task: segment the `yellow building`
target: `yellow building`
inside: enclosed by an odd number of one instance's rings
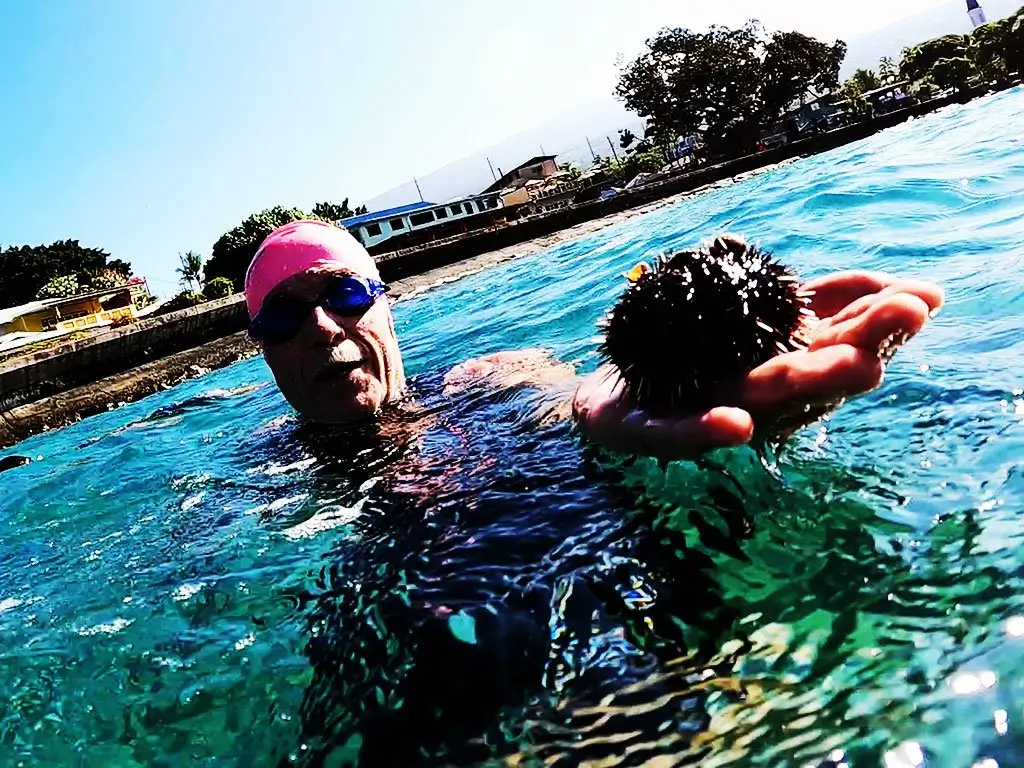
[[[47,338],[78,330],[108,326],[121,322],[130,322],[136,318],[131,285],[117,288],[83,294],[68,298],[37,301],[17,307],[0,310],[0,349],[10,349],[43,338]]]

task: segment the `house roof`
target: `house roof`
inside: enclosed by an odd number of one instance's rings
[[[26,314],[44,309],[49,305],[44,301],[36,301],[22,305],[8,308],[0,309],[0,324],[6,324]]]
[[[897,82],[864,92],[861,95],[865,97],[873,96],[885,92],[905,88],[910,84],[910,80],[903,80]]]
[[[495,192],[504,188],[520,170],[529,166],[544,162],[544,161],[556,159],[557,155],[542,155],[540,156],[535,156],[517,166],[506,173],[485,189],[481,194],[485,194]]]
[[[391,208],[350,217],[343,219],[338,223],[345,227],[356,226],[364,223],[376,221],[394,216],[398,216],[424,208],[433,207],[436,203],[428,202],[417,202]]]
[[[24,315],[31,314],[48,308],[57,307],[85,299],[114,295],[125,290],[130,290],[131,286],[125,285],[113,288],[79,294],[71,297],[42,300],[38,300],[14,307],[0,309],[0,324],[6,324]]]

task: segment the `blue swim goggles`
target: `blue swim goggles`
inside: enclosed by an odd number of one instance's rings
[[[334,279],[317,298],[310,302],[285,295],[279,295],[268,298],[248,326],[249,337],[255,341],[282,342],[290,340],[299,332],[312,311],[318,306],[338,316],[348,318],[362,316],[390,287],[377,280],[348,275]]]

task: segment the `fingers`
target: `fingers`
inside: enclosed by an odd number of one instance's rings
[[[875,351],[847,344],[838,344],[809,352],[794,352],[778,356],[751,372],[742,386],[741,400],[746,410],[754,414],[771,414],[773,419],[783,413],[817,403],[829,403],[872,390],[881,384],[883,377],[883,365]]]
[[[863,301],[877,294],[889,295],[897,293],[905,293],[917,296],[927,305],[930,313],[938,312],[944,302],[944,292],[938,285],[924,281],[894,277],[885,273],[865,271],[846,271],[833,274],[804,283],[801,287],[804,291],[813,292],[811,307],[819,318],[828,319],[846,311],[855,312],[863,309]]]
[[[842,320],[838,314],[833,322],[815,330],[809,349],[813,352],[828,346],[846,344],[877,352],[887,340],[896,337],[904,341],[921,330],[929,318],[929,306],[916,295],[901,293],[874,296],[854,313],[841,312]]]
[[[640,411],[634,411],[622,419],[613,422],[600,420],[579,422],[585,433],[612,450],[645,455],[671,460],[693,458],[715,449],[743,445],[751,440],[753,433],[753,421],[749,413],[739,408],[717,407],[697,416],[678,418],[652,418]]]
[[[671,460],[693,458],[714,449],[741,445],[749,442],[753,434],[753,422],[749,413],[739,408],[719,407],[701,414],[672,418],[655,418],[637,409],[627,396],[624,383],[612,369],[605,369],[588,378],[579,389],[573,403],[573,413],[582,431],[590,438],[612,450],[645,455]]]

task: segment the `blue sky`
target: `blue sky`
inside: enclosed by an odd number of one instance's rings
[[[662,24],[703,28],[712,23],[737,24],[753,16],[770,28],[795,28],[823,38],[849,38],[886,24],[895,5],[902,16],[939,4],[939,0],[865,0],[839,8],[832,2],[734,0],[700,3],[683,0],[649,0],[638,4],[603,0],[523,0],[502,4],[465,0],[356,2],[352,0],[177,0],[171,4],[121,0],[0,0],[0,244],[7,246],[74,238],[130,261],[159,294],[174,292],[177,254],[193,248],[207,257],[215,239],[253,212],[278,203],[308,208],[321,199],[360,201],[611,91],[616,53],[633,54]]]

